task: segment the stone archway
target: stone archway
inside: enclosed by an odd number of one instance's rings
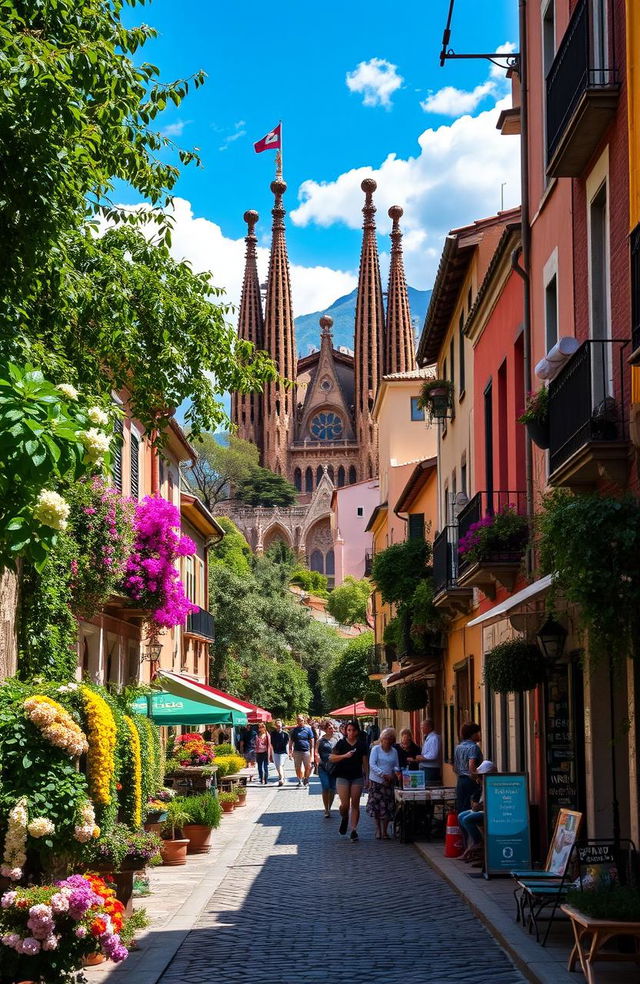
[[[275,542],[281,542],[291,549],[293,546],[289,532],[279,523],[275,523],[264,533],[263,540],[263,551],[266,552]]]
[[[304,547],[307,565],[312,569],[326,575],[329,580],[329,585],[333,586],[334,574],[333,543],[329,516],[322,516],[309,529],[306,534]]]

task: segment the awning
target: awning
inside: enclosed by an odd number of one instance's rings
[[[365,716],[376,716],[379,710],[366,707],[363,701],[359,701],[345,706],[329,712],[329,717],[345,717],[349,718]]]
[[[168,726],[218,724],[225,724],[235,726],[240,726],[247,723],[247,715],[241,711],[219,708],[212,705],[181,697],[165,692],[153,692],[148,697],[142,696],[136,699],[131,706],[133,712],[149,716],[156,724]]]
[[[470,628],[487,622],[501,619],[524,603],[548,590],[552,583],[553,575],[546,575],[479,616],[467,623],[466,628]]]
[[[254,709],[254,705],[250,705],[224,692],[186,676],[166,670],[160,669],[156,678],[168,693],[177,697],[181,697],[223,710],[233,710],[246,715],[248,708]]]

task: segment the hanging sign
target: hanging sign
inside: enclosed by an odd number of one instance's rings
[[[527,775],[523,773],[511,773],[507,774],[484,774],[483,779],[484,795],[485,877],[501,874],[507,874],[516,869],[527,870],[531,868],[531,859],[528,786]]]

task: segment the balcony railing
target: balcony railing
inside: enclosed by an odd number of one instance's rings
[[[457,563],[458,531],[456,526],[446,526],[434,539],[433,548],[433,569],[434,591],[436,595],[444,591],[451,590],[457,587]]]
[[[213,642],[215,640],[214,623],[214,619],[211,613],[199,607],[198,611],[191,613],[187,616],[186,633],[197,635],[207,639]]]
[[[462,541],[470,531],[472,526],[488,517],[493,517],[508,509],[513,511],[520,516],[526,516],[527,512],[526,493],[522,491],[512,491],[494,490],[478,492],[459,513],[458,520],[458,543]],[[523,550],[506,548],[497,552],[491,559],[508,563],[519,560]],[[468,566],[469,562],[460,556],[459,561],[459,575]]]
[[[365,551],[364,568],[364,576],[367,577],[371,576],[372,571],[373,567],[373,551]]]
[[[376,644],[370,647],[368,657],[368,671],[369,675],[386,676],[390,671],[386,648],[384,644]]]
[[[627,426],[624,394],[618,391],[620,383],[625,377],[623,362],[627,340],[586,340],[549,385],[549,464],[551,476],[581,449],[595,444],[603,448],[608,445],[627,440]],[[617,384],[614,388],[614,373]]]
[[[549,172],[556,175],[578,176],[594,150],[615,109],[618,88],[612,50],[607,50],[606,35],[606,24],[598,22],[600,15],[593,12],[593,4],[587,0],[579,0],[548,74],[546,84],[547,159],[550,163]],[[572,146],[560,147],[568,136]],[[561,162],[554,158],[558,153],[564,158]]]

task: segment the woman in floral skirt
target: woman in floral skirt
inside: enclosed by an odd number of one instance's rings
[[[376,820],[376,839],[388,840],[388,825],[394,814],[395,808],[394,785],[396,777],[400,775],[400,767],[397,750],[393,747],[396,739],[395,731],[391,728],[386,728],[381,733],[379,743],[371,748],[369,758],[369,794],[366,812]]]

